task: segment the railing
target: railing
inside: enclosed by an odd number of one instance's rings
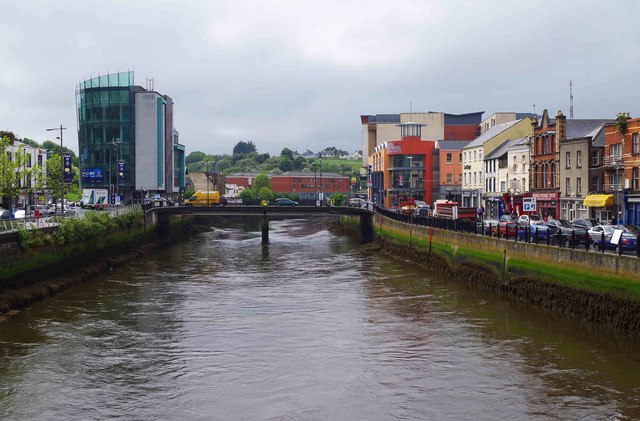
[[[614,183],[612,184],[603,184],[603,192],[607,193],[611,193],[618,192],[623,190],[623,185],[620,183]]]
[[[608,156],[604,156],[603,159],[603,166],[606,167],[614,167],[619,168],[624,167],[624,161],[622,157],[620,156],[614,155],[610,155]]]
[[[521,226],[514,222],[508,223],[501,228],[496,224],[486,224],[480,221],[457,219],[459,220],[437,217],[420,217],[398,213],[392,210],[375,207],[376,212],[386,217],[402,222],[415,225],[471,234],[517,242],[524,242],[552,246],[574,248],[583,248],[588,251],[593,247],[596,251],[604,253],[607,245],[604,238],[599,240],[599,246],[597,250],[592,238],[588,233],[582,236],[576,235],[574,231],[569,235],[558,232],[554,234],[541,235],[527,225]],[[636,241],[635,253],[640,259],[640,241]],[[615,252],[622,255],[622,248],[618,247]]]
[[[59,215],[53,215],[51,216],[38,218],[30,217],[22,219],[14,219],[0,220],[0,233],[21,230],[28,230],[54,227],[58,225],[58,219],[63,217]],[[108,208],[108,213],[112,216],[117,216],[136,210],[141,210],[142,206],[138,203],[133,205],[121,206]],[[76,214],[72,216],[63,216],[66,218],[78,217],[80,215]]]

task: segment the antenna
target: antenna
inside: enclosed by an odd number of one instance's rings
[[[569,83],[570,91],[570,103],[569,118],[572,119],[574,118],[573,107],[573,103],[572,86],[572,82],[571,79]]]
[[[538,117],[537,116],[536,111],[536,107],[534,103],[533,105],[533,112],[534,116]]]

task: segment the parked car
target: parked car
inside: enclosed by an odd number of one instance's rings
[[[5,209],[1,209],[0,212],[0,219],[3,220],[15,219],[15,216],[12,217],[10,214],[10,211]]]
[[[543,224],[531,223],[533,224],[528,224],[518,225],[518,232],[517,230],[518,239],[523,241],[527,239],[527,230],[530,230],[528,236],[529,241],[544,241],[551,235],[551,231],[549,227]]]
[[[601,223],[596,220],[591,218],[578,218],[571,222],[571,225],[588,230],[600,224]]]
[[[593,240],[593,245],[595,249],[600,249],[602,241],[602,232],[605,232],[604,245],[605,250],[616,250],[619,246],[616,244],[612,244],[611,241],[615,230],[619,229],[618,226],[608,225],[598,225],[591,230],[590,231],[590,236],[593,231],[594,235],[591,237]],[[635,251],[637,246],[637,237],[632,232],[623,230],[619,242],[623,251]]]
[[[543,224],[544,222],[541,216],[533,214],[531,215],[521,215],[518,219],[518,224],[522,226],[524,225],[535,224]]]
[[[575,234],[575,238],[580,242],[583,242],[587,233],[586,229],[571,225],[568,220],[562,219],[554,219],[546,222],[545,225],[551,229],[551,235],[557,235],[558,231],[565,241],[569,241]]]
[[[74,209],[67,205],[65,205],[62,209],[59,205],[57,209],[58,210],[54,210],[54,214],[57,215],[70,216],[74,216],[76,212],[75,211]]]
[[[500,237],[515,238],[517,234],[517,229],[518,225],[516,219],[512,215],[506,214],[500,218],[498,226],[498,233]]]
[[[425,202],[420,200],[416,200],[415,203],[414,215],[418,217],[424,217],[429,216],[431,209],[431,207]]]
[[[353,197],[349,199],[348,206],[351,207],[364,207],[366,203],[366,200],[361,198],[355,197]]]
[[[274,205],[277,206],[297,206],[298,204],[298,202],[292,200],[287,198],[277,198],[276,200],[275,198]]]
[[[485,235],[489,235],[491,232],[491,235],[496,235],[498,231],[498,227],[500,221],[496,219],[486,219],[477,222],[483,231]]]
[[[52,215],[56,212],[53,209],[48,207],[44,205],[37,205],[33,207],[34,215],[36,209],[40,212],[40,216],[43,217],[50,216],[48,215]]]
[[[34,213],[32,209],[28,211],[24,209],[18,209],[14,211],[14,215],[16,219],[21,219],[30,218],[34,216]]]

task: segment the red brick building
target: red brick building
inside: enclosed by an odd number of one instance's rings
[[[347,195],[350,190],[350,177],[332,173],[317,172],[313,173],[304,172],[287,172],[279,175],[267,174],[271,182],[271,188],[274,193],[288,193],[297,195],[302,203],[311,204],[318,200],[328,200],[329,196],[334,193],[341,193]],[[240,173],[227,176],[224,181],[228,184],[235,184],[243,188],[252,187],[254,178],[260,173]]]
[[[640,224],[640,118],[626,118],[626,132],[623,136],[614,124],[608,124],[605,128],[605,147],[603,157],[604,178],[603,193],[612,195],[614,202],[614,216],[622,212],[623,223]]]

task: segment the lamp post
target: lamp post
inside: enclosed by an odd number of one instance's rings
[[[314,160],[313,164],[314,170],[314,206],[317,206],[318,204],[317,185],[318,185],[317,180],[317,164]]]
[[[110,187],[110,194],[114,195],[113,205],[117,204],[114,198],[119,196],[119,191],[118,187],[119,179],[119,174],[118,170],[119,166],[119,154],[120,138],[115,138],[110,142],[108,144],[113,146],[116,151],[115,170],[116,171],[112,171],[113,167],[110,165],[110,169],[111,173],[109,177]],[[111,188],[111,184],[113,176],[115,172],[116,176],[115,184],[112,192]],[[111,147],[110,149],[110,156],[111,154]],[[111,155],[110,158],[111,161]]]
[[[61,183],[60,188],[61,215],[64,216],[64,212],[62,211],[64,208],[64,170],[63,147],[63,130],[67,130],[61,124],[59,128],[49,128],[45,131],[53,131],[60,130],[60,136],[56,138],[60,140],[60,150],[61,168],[60,179]],[[57,201],[55,204],[55,212],[57,215]]]
[[[320,160],[320,206],[322,207],[323,194],[322,190],[323,176],[322,170],[323,172],[322,165],[322,161],[320,158],[319,162]]]

